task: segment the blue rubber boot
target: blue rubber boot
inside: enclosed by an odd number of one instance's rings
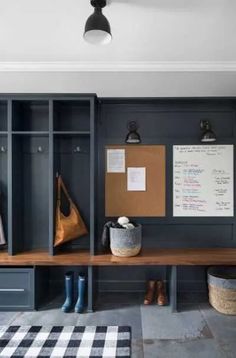
[[[63,312],[67,313],[68,312],[71,310],[73,302],[73,275],[74,277],[73,272],[67,272],[65,275],[65,290],[66,298],[64,303],[61,308]]]
[[[84,309],[85,295],[85,288],[86,284],[85,275],[83,274],[79,274],[78,281],[78,298],[74,309],[76,313],[82,313]]]

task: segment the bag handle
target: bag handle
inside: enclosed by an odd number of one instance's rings
[[[62,189],[64,193],[71,205],[72,201],[72,200],[66,188],[62,179],[61,175],[59,175],[58,178],[58,183],[57,188],[58,186],[57,196],[57,200],[60,205],[61,201],[61,191]]]

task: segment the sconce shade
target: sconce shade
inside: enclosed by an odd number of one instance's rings
[[[126,137],[126,138],[125,142],[129,144],[136,144],[141,143],[141,139],[139,133],[137,131],[138,127],[136,122],[134,121],[132,121],[128,123],[128,129],[129,131]]]
[[[216,137],[213,131],[209,130],[210,131],[207,131],[202,135],[201,142],[214,142],[216,141]]]
[[[104,44],[102,45],[108,44],[111,40],[112,38],[110,26],[109,22],[105,16],[103,15],[102,10],[99,6],[94,8],[94,12],[87,20],[85,26],[84,38],[88,43],[95,44]]]
[[[211,125],[209,121],[207,120],[201,120],[200,124],[200,128],[201,128],[203,132],[201,138],[201,142],[206,143],[215,142],[216,140],[216,136],[212,129],[211,130]]]
[[[136,144],[141,142],[141,140],[140,135],[136,132],[129,132],[126,138],[126,143],[133,144],[135,144],[136,142]]]

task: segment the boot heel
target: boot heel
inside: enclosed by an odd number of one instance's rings
[[[70,311],[72,307],[73,301],[73,272],[67,272],[65,275],[65,290],[66,298],[64,303],[61,308],[62,311],[66,313]]]
[[[74,311],[77,313],[82,313],[84,309],[85,294],[85,290],[86,282],[85,276],[84,274],[80,274],[78,278],[78,297],[77,301],[75,305]]]
[[[164,281],[157,281],[157,303],[159,306],[163,306],[167,304],[167,298],[165,285]]]
[[[147,284],[147,287],[145,296],[144,301],[144,305],[150,305],[153,301],[156,288],[156,282],[153,280],[149,280]]]

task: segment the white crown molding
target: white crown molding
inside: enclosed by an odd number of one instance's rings
[[[143,62],[137,61],[115,62],[79,62],[68,61],[64,62],[60,61],[54,62],[25,62],[0,62],[0,72],[236,72],[236,61],[162,61],[164,62],[156,61],[147,61]]]

